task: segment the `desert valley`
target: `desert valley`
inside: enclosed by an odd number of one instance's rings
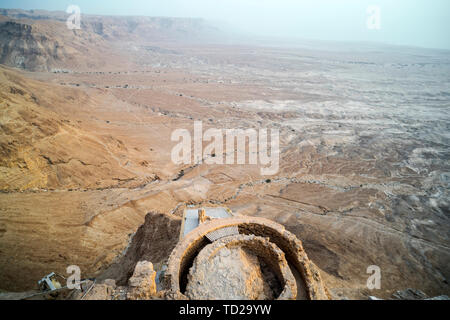
[[[0,292],[24,292],[34,289],[38,280],[52,271],[65,274],[67,265],[79,265],[84,277],[109,277],[125,283],[137,262],[146,259],[160,270],[177,242],[184,208],[191,205],[224,206],[241,215],[267,218],[284,226],[301,241],[309,258],[317,265],[333,299],[389,298],[396,290],[418,289],[430,296],[449,295],[450,261],[449,201],[450,165],[450,51],[361,43],[263,41],[230,35],[200,19],[90,16],[82,15],[81,30],[67,30],[65,13],[0,9]],[[271,176],[261,174],[260,165],[216,164],[176,164],[171,160],[173,130],[194,130],[194,121],[201,121],[204,129],[278,129],[280,134],[279,172]],[[367,267],[373,265],[381,267],[382,288],[372,291],[367,288]],[[147,230],[136,233],[147,217]]]

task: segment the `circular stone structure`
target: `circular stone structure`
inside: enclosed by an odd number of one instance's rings
[[[276,245],[270,242],[268,238],[264,238],[253,235],[237,235],[222,238],[206,246],[198,255],[195,259],[194,264],[188,277],[188,291],[196,293],[194,294],[201,299],[209,299],[213,298],[224,299],[231,299],[235,298],[242,299],[251,295],[260,300],[263,289],[263,284],[264,280],[258,263],[252,263],[251,258],[240,263],[240,258],[232,257],[230,249],[241,248],[247,250],[242,252],[246,256],[245,252],[248,251],[257,257],[262,258],[274,273],[279,282],[284,285],[282,292],[279,294],[278,299],[289,300],[295,299],[297,295],[297,288],[296,281],[289,267],[284,254]],[[246,277],[240,277],[238,273],[234,270],[240,267],[243,269],[252,269]],[[222,266],[216,264],[225,261],[229,262]],[[196,283],[203,280],[210,280],[206,283]],[[211,286],[211,282],[222,286]],[[222,257],[225,252],[228,257]],[[194,282],[193,286],[190,282]],[[230,259],[235,258],[235,261]]]
[[[168,261],[168,265],[164,278],[164,284],[167,290],[175,297],[189,299],[185,294],[189,279],[189,273],[195,262],[209,260],[223,248],[233,248],[241,247],[264,259],[271,270],[276,276],[281,284],[283,290],[277,299],[293,299],[326,300],[330,299],[329,293],[322,281],[318,268],[308,258],[300,240],[281,225],[265,218],[238,216],[230,218],[217,219],[203,223],[184,237],[173,250]],[[228,227],[237,227],[240,234],[224,237],[211,243],[206,236],[210,233]],[[200,284],[208,287],[208,283],[200,283]]]

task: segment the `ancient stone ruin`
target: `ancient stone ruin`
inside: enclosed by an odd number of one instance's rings
[[[318,268],[309,260],[299,240],[282,226],[269,220],[262,218],[238,216],[233,216],[226,218],[214,218],[206,220],[180,240],[170,256],[167,269],[164,276],[164,285],[174,296],[190,299],[329,299],[329,295],[321,279]],[[200,210],[199,218],[205,214]]]
[[[145,300],[152,299],[215,300],[219,299],[242,300],[319,300],[330,299],[330,295],[322,280],[318,269],[314,263],[309,260],[300,240],[281,225],[263,218],[234,215],[231,211],[225,208],[185,209],[180,230],[179,240],[166,262],[157,272],[150,261],[140,261],[135,264],[133,272],[126,279],[126,283],[122,280],[115,281],[110,279],[96,282],[87,282],[70,297],[74,299],[95,300],[99,299],[114,300]]]

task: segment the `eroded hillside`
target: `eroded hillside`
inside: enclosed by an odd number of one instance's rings
[[[60,88],[25,79],[13,71],[2,67],[0,71],[1,86],[0,93],[2,99],[1,106],[1,134],[0,138],[2,178],[0,188],[5,191],[20,191],[50,189],[98,189],[121,185],[137,179],[136,175],[125,168],[120,159],[120,155],[129,152],[122,141],[111,136],[104,136],[85,130],[80,124],[82,120],[73,119],[67,120],[67,113],[71,111],[76,112],[79,104],[95,103],[95,99],[81,91],[68,88]],[[66,113],[57,113],[63,107]]]

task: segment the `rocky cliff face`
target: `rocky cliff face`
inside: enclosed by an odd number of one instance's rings
[[[11,66],[36,71],[46,70],[49,66],[62,58],[64,54],[58,42],[53,40],[42,34],[34,32],[32,25],[11,21],[7,21],[0,24],[0,63]]]
[[[116,280],[118,284],[125,285],[134,272],[137,263],[142,260],[152,261],[157,267],[161,268],[162,264],[167,260],[171,251],[177,243],[181,225],[181,220],[179,217],[149,212],[146,216],[144,224],[136,231],[124,256],[106,270],[101,276],[102,279],[112,278]]]
[[[81,30],[69,30],[65,22],[69,15],[64,12],[56,12],[13,10],[0,9],[0,64],[25,69],[31,71],[50,71],[54,69],[73,69],[78,70],[88,67],[100,67],[104,65],[104,57],[106,53],[110,57],[107,64],[111,64],[111,55],[118,54],[117,48],[122,46],[124,42],[136,41],[140,43],[145,43],[162,40],[183,41],[217,39],[218,30],[200,19],[151,17],[116,17],[81,15]]]
[[[152,41],[160,39],[185,40],[200,39],[204,39],[217,36],[220,32],[216,27],[202,19],[196,18],[151,17],[133,16],[100,16],[81,14],[81,29],[101,36],[105,39],[130,41],[138,39],[146,41]],[[69,16],[67,13],[56,11],[52,12],[40,10],[30,10],[30,11],[15,9],[0,9],[0,15],[13,19],[27,19],[35,21],[55,21],[64,23]]]
[[[78,70],[92,66],[103,66],[102,53],[108,48],[102,38],[94,33],[88,32],[81,30],[69,30],[64,23],[56,21],[46,21],[16,20],[3,17],[0,20],[0,63],[12,67],[19,68],[31,71],[51,71],[55,69],[74,69]]]
[[[144,42],[163,40],[183,41],[192,40],[204,40],[215,37],[219,31],[201,19],[183,18],[147,17],[133,17],[83,16],[81,24],[81,28],[94,33],[102,37],[107,40],[120,41],[125,41],[136,40]]]

